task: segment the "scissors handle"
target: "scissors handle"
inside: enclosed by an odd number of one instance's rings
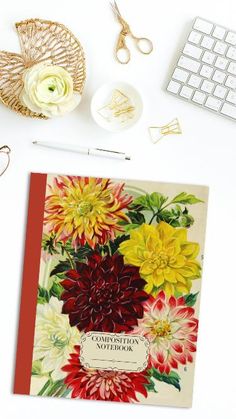
[[[133,38],[137,48],[142,54],[146,54],[146,55],[150,54],[153,50],[153,44],[151,40],[147,38],[139,38],[132,35]]]
[[[126,44],[125,39],[127,35],[126,33],[124,34],[121,32],[119,36],[118,41],[116,47],[116,57],[117,61],[121,64],[127,64],[130,60],[130,52]]]

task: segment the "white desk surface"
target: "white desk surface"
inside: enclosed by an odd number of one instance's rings
[[[139,418],[150,416],[166,419],[236,418],[235,378],[236,374],[235,351],[236,281],[235,277],[236,227],[236,123],[218,116],[168,95],[164,89],[170,72],[191,20],[198,15],[236,30],[236,0],[159,1],[155,0],[120,0],[119,5],[135,33],[149,37],[154,41],[155,49],[151,56],[142,56],[133,49],[131,63],[125,67],[114,61],[113,50],[119,28],[110,10],[108,0],[67,0],[63,2],[52,0],[22,0],[18,1],[8,0],[2,3],[0,17],[0,49],[18,51],[18,40],[13,26],[15,22],[29,18],[39,17],[62,22],[76,34],[84,47],[87,63],[87,80],[81,105],[71,114],[62,118],[45,121],[25,119],[0,105],[0,143],[9,145],[12,149],[12,159],[10,168],[0,180],[1,251],[0,358],[0,410],[2,419],[14,419],[20,417],[25,419],[74,418],[93,417],[118,419],[129,414]],[[193,406],[190,410],[83,401],[72,401],[15,396],[11,395],[14,366],[23,255],[29,176],[30,171],[72,174],[81,174],[203,184],[210,185],[210,195],[200,320],[200,328],[195,380]],[[140,90],[145,104],[143,117],[139,124],[129,131],[117,134],[110,134],[97,127],[91,119],[89,107],[92,94],[101,84],[114,80],[129,81]],[[130,152],[133,158],[130,162],[96,158],[37,148],[30,144],[33,139],[77,142],[82,145],[96,146]],[[148,125],[165,123],[175,117],[179,117],[183,130],[183,135],[170,137],[154,146],[150,142],[147,131]]]

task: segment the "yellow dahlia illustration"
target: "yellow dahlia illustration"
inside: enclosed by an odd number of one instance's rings
[[[140,267],[140,276],[148,282],[145,287],[145,291],[156,295],[157,290],[163,289],[168,296],[173,295],[176,291],[183,294],[190,292],[193,279],[200,278],[201,270],[201,265],[196,259],[200,250],[198,244],[187,240],[187,229],[183,228],[175,228],[164,222],[160,222],[157,226],[144,224],[130,233],[130,239],[121,243],[119,250],[124,256],[124,262],[135,266]]]
[[[50,194],[46,197],[45,209],[46,213],[45,222],[46,226],[50,233],[54,234],[56,240],[68,241],[71,237],[73,246],[83,245],[87,242],[90,246],[94,248],[96,244],[104,244],[109,240],[115,238],[116,231],[124,231],[118,223],[122,220],[130,221],[123,211],[132,202],[132,197],[123,193],[124,184],[116,184],[107,179],[70,176],[60,176],[54,178],[53,184],[50,188]]]

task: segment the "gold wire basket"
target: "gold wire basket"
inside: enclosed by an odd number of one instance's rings
[[[21,49],[21,54],[0,51],[0,101],[8,107],[22,115],[34,118],[47,119],[43,114],[33,112],[22,104],[19,98],[23,85],[23,74],[26,69],[38,63],[44,62],[49,65],[56,65],[64,68],[72,75],[74,86],[74,91],[82,94],[86,76],[86,72],[85,59],[83,49],[80,43],[70,31],[62,24],[50,21],[38,19],[30,19],[15,24],[19,38]]]

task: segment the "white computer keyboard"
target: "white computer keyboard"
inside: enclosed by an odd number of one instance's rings
[[[173,73],[170,81],[167,87],[167,91],[181,98],[222,115],[230,118],[236,121],[236,32],[232,31],[201,18],[197,17],[193,23],[192,29],[185,44]]]

